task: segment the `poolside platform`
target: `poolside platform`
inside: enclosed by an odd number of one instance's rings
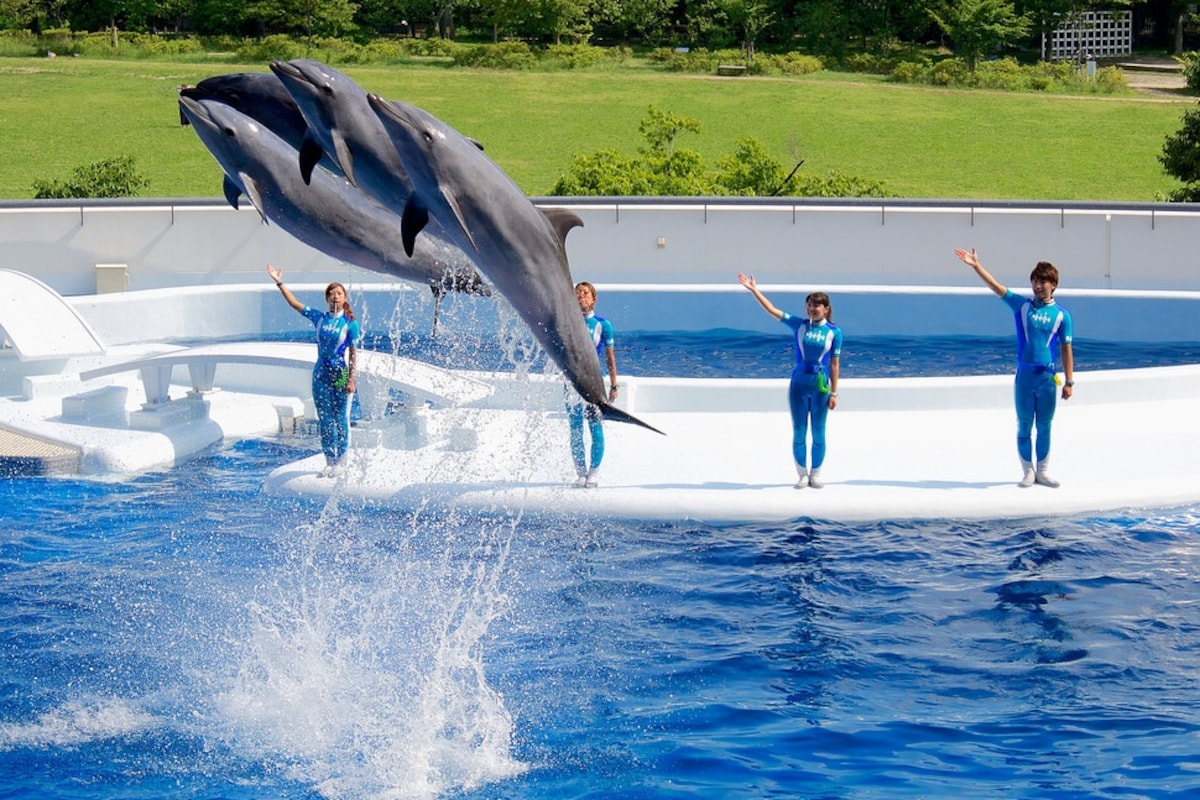
[[[626,384],[633,411],[668,434],[664,437],[630,425],[606,424],[607,449],[599,488],[574,488],[565,415],[549,401],[540,409],[458,408],[355,431],[355,443],[342,474],[335,478],[317,477],[324,461],[320,455],[277,468],[264,487],[272,494],[348,500],[397,509],[438,509],[485,513],[526,513],[715,523],[812,519],[839,522],[918,519],[1040,518],[1180,506],[1200,502],[1200,420],[1193,410],[1200,383],[1200,366],[1077,373],[1077,395],[1057,408],[1051,473],[1062,486],[1020,488],[1010,377],[842,380],[839,408],[830,414],[823,489],[795,489],[790,455],[790,423],[784,403],[786,380],[704,381],[630,378]],[[690,397],[690,406],[670,404]]]

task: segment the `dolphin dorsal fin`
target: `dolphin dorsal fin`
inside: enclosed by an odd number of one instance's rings
[[[301,175],[306,185],[310,184],[313,171],[324,155],[324,150],[318,141],[306,132],[303,139],[299,153],[299,164]]]
[[[416,235],[425,227],[429,220],[428,210],[418,202],[414,196],[410,196],[405,205],[401,218],[401,224],[402,242],[406,253],[409,257],[413,256]]]
[[[235,209],[239,209],[239,198],[242,192],[241,188],[228,176],[224,176],[223,183],[223,190],[224,196],[228,203]]]
[[[564,247],[567,234],[575,227],[584,227],[583,221],[575,212],[562,208],[546,208],[540,210],[550,223]]]

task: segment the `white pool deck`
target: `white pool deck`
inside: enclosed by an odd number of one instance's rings
[[[569,458],[565,417],[556,410],[455,409],[427,415],[428,445],[406,450],[403,424],[360,438],[341,477],[318,478],[320,456],[277,468],[264,487],[269,493],[351,498],[394,508],[443,508],[486,513],[515,511],[655,520],[692,520],[708,522],[783,521],[804,518],[837,521],[1012,518],[1039,517],[1180,506],[1200,501],[1200,423],[1194,411],[1200,366],[1079,374],[1076,397],[1060,406],[1054,429],[1053,473],[1062,486],[1019,488],[1010,377],[843,380],[840,408],[830,415],[824,488],[795,490],[790,454],[790,420],[783,406],[786,381],[629,381],[633,392],[644,396],[665,383],[697,397],[698,403],[732,401],[731,406],[644,412],[643,417],[668,433],[665,437],[628,425],[606,424],[607,449],[599,488],[576,488]]]
[[[1076,397],[1058,406],[1050,471],[1062,486],[1019,488],[1011,375],[944,378],[842,379],[839,408],[830,414],[824,488],[795,490],[785,378],[765,380],[623,377],[620,405],[666,433],[606,422],[607,449],[599,488],[575,488],[560,378],[449,370],[381,353],[362,352],[358,396],[366,419],[354,429],[347,464],[336,478],[317,477],[325,462],[320,454],[278,467],[265,482],[264,491],[275,496],[351,502],[402,510],[433,509],[704,522],[1024,518],[1169,508],[1200,503],[1200,365],[1077,373]],[[184,347],[152,341],[105,346],[84,318],[48,287],[11,271],[0,275],[7,347],[0,351],[0,432],[78,451],[79,474],[109,480],[174,466],[229,440],[293,436],[296,419],[313,416],[309,386],[315,345],[252,341]],[[202,317],[224,307],[234,321],[251,316],[244,292],[201,307]],[[131,295],[114,318],[140,312],[148,301]],[[57,338],[31,336],[52,312]],[[320,447],[309,435],[297,441],[315,453]],[[79,307],[104,311],[93,298]]]

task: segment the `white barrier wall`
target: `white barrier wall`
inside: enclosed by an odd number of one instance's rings
[[[572,274],[601,286],[600,309],[627,330],[688,330],[728,328],[777,332],[777,327],[734,280],[738,271],[752,272],[780,307],[802,312],[804,294],[819,287],[833,296],[835,320],[859,335],[1006,335],[1012,320],[953,253],[955,246],[975,246],[999,280],[1022,290],[1037,259],[1055,261],[1064,275],[1059,297],[1075,316],[1078,338],[1200,342],[1200,206],[1154,205],[1097,206],[893,201],[889,203],[688,199],[624,201],[556,197],[552,204],[574,209],[586,223],[567,237]],[[108,343],[144,341],[147,330],[178,339],[237,337],[304,327],[278,298],[263,269],[268,261],[284,268],[290,286],[304,286],[319,303],[321,286],[333,279],[348,284],[357,307],[375,329],[427,330],[433,314],[429,291],[333,260],[261,220],[253,209],[236,210],[215,201],[0,204],[0,267],[30,273],[69,297]],[[494,324],[496,313],[492,299],[450,297],[442,311],[443,324]],[[128,291],[97,295],[102,265],[113,265]],[[187,294],[168,290],[190,286]]]
[[[600,283],[726,284],[739,271],[753,272],[762,283],[818,285],[841,284],[972,286],[975,279],[952,254],[955,246],[977,247],[986,265],[1003,281],[1022,285],[1037,260],[1051,260],[1062,270],[1064,289],[1200,290],[1200,206],[1171,204],[1027,204],[994,202],[765,200],[761,199],[646,199],[546,198],[537,203],[573,208],[586,222],[567,237],[573,277]],[[35,201],[0,203],[0,267],[31,273],[65,295],[95,293],[97,264],[127,264],[129,289],[259,282],[268,261],[283,267],[291,280],[306,282],[380,280],[377,275],[340,263],[298,242],[276,226],[264,224],[252,207],[238,211],[216,201],[77,202]]]

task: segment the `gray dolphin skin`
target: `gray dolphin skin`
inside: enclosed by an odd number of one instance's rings
[[[320,168],[314,169],[308,186],[303,183],[296,167],[297,150],[257,120],[222,102],[179,97],[180,110],[225,173],[225,197],[237,208],[239,193],[247,196],[262,216],[305,243],[329,255],[364,268],[409,281],[429,285],[439,296],[448,289],[479,294],[490,294],[471,261],[458,248],[432,237],[409,256],[404,254],[399,217],[341,177]]]
[[[506,297],[584,401],[599,407],[606,418],[635,424],[660,432],[608,402],[595,345],[588,334],[572,284],[564,242],[567,231],[583,222],[572,212],[562,210],[540,211],[502,169],[484,155],[475,143],[442,121],[412,104],[392,102],[373,94],[368,97],[408,171],[413,191],[402,212],[404,244],[407,250],[416,246],[417,235],[429,218],[441,220],[443,231],[467,253],[492,284]]]
[[[308,125],[298,106],[280,79],[272,72],[260,73],[246,72],[213,76],[180,90],[180,95],[195,100],[213,100],[223,103],[260,122],[298,151],[302,146],[308,130]],[[331,158],[325,157],[319,164],[334,173],[340,173],[340,168]],[[181,113],[181,123],[188,124],[186,116]]]
[[[329,156],[349,179],[389,207],[402,208],[411,190],[403,164],[369,104],[365,91],[346,75],[318,61],[307,59],[296,59],[288,62],[274,61],[270,67],[292,98],[307,123],[307,133],[300,149],[302,170],[307,181],[307,173],[325,153]]]

